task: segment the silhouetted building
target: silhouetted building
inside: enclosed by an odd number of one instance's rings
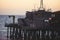
[[[26,16],[26,18],[24,19],[20,19],[22,18],[18,19],[18,23],[19,25],[25,27],[23,26],[35,29],[49,29],[50,23],[49,22],[52,18],[51,14],[52,16],[52,12],[48,12],[44,10],[39,10],[37,11],[33,11],[31,12],[27,11]]]

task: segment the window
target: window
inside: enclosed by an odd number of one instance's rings
[[[55,17],[55,14],[50,15],[53,17]]]
[[[49,20],[44,20],[44,22],[49,22]]]

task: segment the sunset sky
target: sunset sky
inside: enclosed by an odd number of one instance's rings
[[[0,15],[25,15],[25,12],[28,11],[33,11],[31,10],[35,9],[37,10],[40,6],[40,0],[0,0]],[[60,0],[46,0],[42,1],[44,2],[44,8],[46,9],[50,9],[50,7],[52,11],[56,11],[60,10]],[[34,9],[34,7],[35,7],[35,8]]]

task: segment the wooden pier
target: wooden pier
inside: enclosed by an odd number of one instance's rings
[[[57,14],[57,16],[56,17],[52,17],[52,20],[51,20],[51,12],[46,12],[44,10],[36,11],[36,12],[28,12],[26,13],[26,18],[22,19],[20,18],[20,19],[18,19],[18,23],[17,24],[14,22],[15,21],[15,17],[14,16],[12,16],[13,17],[13,23],[7,24],[6,22],[5,27],[7,27],[7,40],[8,40],[8,38],[12,40],[60,40],[60,19],[59,19],[59,16],[58,16],[59,14]],[[50,20],[49,20],[50,17]],[[39,13],[37,14],[37,13]],[[58,12],[57,12],[58,13]],[[60,13],[60,12],[59,13]],[[41,16],[40,16],[41,15]],[[43,15],[43,16],[42,15]],[[58,26],[59,25],[59,26]]]

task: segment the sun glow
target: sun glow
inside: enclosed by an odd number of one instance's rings
[[[4,14],[13,14],[14,16],[14,14],[18,15],[21,14],[19,15],[23,14],[21,15],[25,14],[25,11],[32,11],[32,8],[33,10],[35,5],[35,9],[38,9],[40,6],[40,0],[0,0],[0,15],[1,13]],[[60,0],[44,0],[44,8],[46,9],[51,8],[52,10],[53,11],[60,10]]]

